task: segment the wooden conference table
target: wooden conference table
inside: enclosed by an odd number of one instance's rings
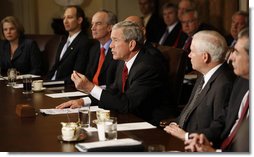
[[[69,118],[65,115],[44,115],[39,112],[39,109],[46,108],[53,108],[57,105],[70,99],[68,98],[51,98],[45,95],[45,93],[56,93],[70,90],[66,88],[60,91],[47,89],[42,92],[36,92],[26,95],[22,94],[22,89],[16,89],[6,86],[6,81],[1,80],[0,84],[0,152],[75,152],[79,151],[75,147],[76,142],[63,142],[58,140],[56,136],[61,135],[61,126],[60,122],[67,122]],[[167,151],[183,151],[183,142],[171,136],[161,129],[157,128],[153,129],[140,130],[128,131],[118,131],[118,138],[133,138],[142,141],[146,149],[148,145],[161,144],[165,146]],[[29,104],[34,107],[38,114],[32,118],[22,118],[16,115],[16,104]],[[112,112],[113,116],[117,116],[119,123],[139,122],[143,120],[131,114],[118,114]],[[87,142],[98,141],[97,132],[94,132],[81,142]],[[69,114],[71,121],[77,121],[77,114]],[[95,119],[95,113],[92,113],[92,119]]]

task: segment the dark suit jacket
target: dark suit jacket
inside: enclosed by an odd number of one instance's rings
[[[184,44],[184,43],[188,36],[186,35],[188,34],[182,33],[182,27],[180,22],[177,23],[177,24],[170,33],[163,44],[163,45],[168,46],[176,47],[177,48],[182,48]],[[159,38],[161,38],[163,34],[161,34],[161,37]]]
[[[193,132],[204,133],[209,140],[216,146],[221,142],[218,137],[220,136],[224,125],[225,109],[228,103],[229,99],[232,89],[235,76],[231,70],[225,62],[212,76],[202,90],[196,101],[191,113],[184,124],[183,129],[191,133]],[[191,95],[188,103],[182,112],[180,116],[181,116],[185,109],[192,99],[199,83],[202,80],[199,78],[196,82]]]
[[[233,39],[232,34],[231,36],[230,34],[225,37],[225,38],[227,42],[227,44],[229,47],[232,46],[232,42],[234,41],[234,37]]]
[[[244,79],[239,77],[235,82],[230,99],[228,107],[226,112],[225,127],[220,137],[221,137],[221,140],[224,140],[229,134],[238,116],[239,109],[243,98],[246,93],[249,89],[249,80]]]
[[[80,73],[85,74],[85,71],[87,67],[88,61],[89,47],[90,49],[91,42],[86,35],[82,32],[80,32],[67,49],[62,58],[59,62],[59,60],[61,52],[66,42],[67,38],[63,39],[60,43],[57,52],[55,62],[53,66],[49,72],[47,78],[50,79],[52,78],[56,70],[57,70],[56,80],[64,80],[66,84],[72,83],[71,76],[71,75],[74,69]]]
[[[2,41],[2,43],[0,47],[1,58],[1,63],[0,65],[2,74],[6,75],[8,69],[11,68],[15,68],[22,74],[32,74],[41,75],[42,73],[42,55],[35,41],[21,37],[19,40],[19,45],[13,56],[12,61],[10,58],[10,45],[8,41]]]
[[[146,26],[146,39],[150,42],[158,42],[160,39],[160,34],[163,34],[166,27],[166,26],[162,18],[163,17],[161,17],[157,14],[153,13],[150,18]]]
[[[158,125],[160,120],[168,116],[169,108],[169,99],[168,94],[167,77],[166,74],[165,67],[162,66],[160,59],[154,56],[147,52],[146,48],[143,48],[139,53],[132,66],[130,70],[126,84],[125,92],[122,94],[122,71],[125,62],[121,61],[117,69],[117,74],[116,79],[114,83],[111,87],[106,90],[103,90],[99,104],[100,109],[101,108],[114,110],[118,112],[125,113],[130,112],[155,125]]]
[[[98,80],[99,80],[99,85],[104,85],[108,86],[114,82],[116,72],[117,64],[118,61],[113,59],[113,56],[110,48],[109,48],[100,72]],[[97,70],[99,60],[100,56],[100,44],[98,41],[94,41],[94,43],[89,52],[89,60],[87,68],[86,73],[87,78],[92,81],[95,74]]]
[[[227,150],[223,150],[225,151],[238,152],[250,152],[250,144],[249,127],[249,115],[243,122],[239,129],[239,130],[236,135],[236,136],[233,140],[231,144]]]

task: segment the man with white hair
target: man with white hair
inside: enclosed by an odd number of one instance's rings
[[[233,152],[231,151],[244,152],[249,152],[249,145],[250,147],[249,138],[249,83],[250,73],[249,69],[250,65],[249,52],[249,29],[245,27],[238,35],[238,39],[231,54],[229,59],[231,60],[235,75],[240,76],[234,85],[230,99],[225,120],[225,127],[219,138],[223,139],[221,146],[221,150],[215,150],[213,145],[211,143],[205,136],[204,134],[197,134],[195,133],[190,135],[191,139],[185,142],[185,149],[189,151],[207,152],[222,151]]]
[[[210,141],[212,141],[215,145],[221,142],[218,137],[221,133],[224,126],[223,119],[225,113],[224,110],[229,99],[231,92],[235,76],[232,71],[224,61],[224,57],[226,53],[227,47],[225,39],[218,32],[214,31],[200,31],[193,36],[193,40],[191,46],[191,51],[189,55],[192,64],[192,68],[196,70],[202,74],[197,80],[191,95],[188,104],[184,108],[176,121],[169,124],[164,130],[170,134],[179,138],[183,140],[183,141],[188,139],[188,133],[195,132],[202,133],[206,135]]]

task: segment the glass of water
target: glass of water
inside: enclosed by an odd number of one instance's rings
[[[90,107],[83,107],[79,109],[79,113],[78,114],[79,118],[78,120],[80,123],[81,127],[85,127],[86,128],[90,127]]]
[[[116,140],[117,138],[117,118],[115,117],[110,117],[110,118],[105,120],[104,122],[105,132],[105,136],[106,140]]]

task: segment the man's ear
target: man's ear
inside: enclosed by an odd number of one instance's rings
[[[133,51],[135,49],[136,45],[137,44],[135,40],[131,40],[129,43],[129,47],[130,51]]]
[[[81,17],[78,18],[78,23],[81,24],[83,22],[83,18]]]
[[[211,61],[211,57],[209,53],[205,52],[203,54],[203,59],[204,63],[209,63]]]

